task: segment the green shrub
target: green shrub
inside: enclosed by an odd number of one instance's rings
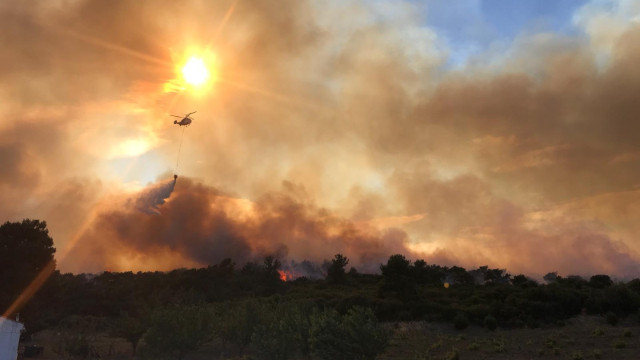
[[[497,327],[497,321],[494,316],[488,315],[484,318],[483,322],[484,326],[489,330],[495,330]]]
[[[469,321],[465,314],[461,313],[458,313],[453,320],[455,328],[459,330],[461,330],[466,329],[469,325]]]
[[[476,351],[480,349],[480,345],[477,342],[473,341],[475,342],[470,343],[467,347],[468,350],[472,351]]]
[[[581,351],[577,350],[579,351],[574,351],[571,355],[571,359],[574,360],[583,360],[584,358],[584,357]]]
[[[266,308],[264,304],[254,300],[248,300],[228,307],[222,314],[218,331],[218,335],[223,341],[227,341],[239,347],[241,353],[251,343],[253,335],[258,325],[264,321],[262,318],[271,311]]]
[[[598,349],[594,349],[592,353],[594,358],[597,359],[601,359],[602,355],[601,351]]]
[[[613,326],[617,325],[617,324],[619,320],[617,315],[613,312],[609,312],[605,314],[605,319],[608,324]]]
[[[182,359],[188,353],[198,349],[213,336],[214,330],[214,319],[213,314],[208,308],[200,306],[186,306],[184,307],[169,307],[155,311],[150,320],[150,325],[148,330],[144,336],[145,349],[145,353],[153,358],[166,357],[171,357]]]
[[[87,336],[83,334],[67,336],[63,338],[64,349],[69,356],[73,357],[86,358],[94,352],[93,347],[91,343],[91,339]]]
[[[376,356],[384,351],[389,339],[389,334],[377,320],[372,310],[368,308],[354,307],[342,318],[333,308],[312,315],[309,338],[311,350],[315,357],[324,360],[349,360],[353,359],[366,360],[373,360]]]
[[[545,341],[545,345],[549,348],[553,348],[556,347],[557,343],[557,342],[551,335],[547,337]]]
[[[631,337],[632,335],[632,333],[630,329],[629,328],[625,328],[622,334],[623,337]]]
[[[613,342],[615,343],[612,344],[615,349],[621,349],[626,347],[626,342],[624,340],[620,339],[617,340]]]
[[[592,333],[595,336],[603,336],[605,333],[603,329],[599,327],[595,329],[594,329]]]
[[[448,353],[446,357],[446,360],[459,360],[460,358],[458,351],[455,349],[454,349]]]
[[[442,347],[444,343],[442,339],[439,339],[439,340],[433,343],[430,347],[430,349],[434,350],[438,349]]]
[[[431,356],[428,351],[424,352],[418,352],[414,354],[413,359],[414,360],[429,360],[433,359]]]
[[[308,317],[299,306],[288,304],[274,309],[272,318],[256,327],[251,339],[251,346],[255,351],[257,360],[285,360],[293,358],[299,354],[308,355],[308,337],[310,324]]]
[[[348,349],[348,343],[341,327],[341,318],[338,312],[332,309],[325,309],[324,311],[313,314],[311,318],[310,339],[310,345],[312,353],[317,357],[321,359],[345,359],[344,354]]]
[[[493,348],[494,352],[498,353],[502,353],[506,351],[504,338],[493,338],[492,341]]]
[[[56,330],[58,334],[58,341],[52,347],[53,352],[59,355],[66,356],[73,358],[86,358],[95,355],[96,351],[94,345],[96,341],[96,333],[100,331],[104,330],[105,322],[104,318],[89,316],[81,316],[73,315],[61,320]]]

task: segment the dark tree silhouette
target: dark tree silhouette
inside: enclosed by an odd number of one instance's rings
[[[272,256],[267,256],[264,260],[265,271],[267,278],[272,279],[279,279],[280,276],[278,270],[280,270],[282,265],[280,261]]]
[[[613,286],[613,281],[611,279],[608,275],[599,274],[597,275],[592,275],[589,281],[589,286],[599,289],[609,288],[612,284]]]
[[[413,269],[410,261],[400,254],[390,256],[386,265],[381,265],[380,268],[383,276],[383,280],[378,291],[379,295],[383,297],[390,295],[404,301],[414,298],[417,294],[416,289],[416,284],[413,278]]]
[[[441,286],[442,282],[445,277],[445,269],[437,265],[428,265],[425,260],[419,259],[414,262],[413,269],[415,279],[418,284],[428,284]]]
[[[464,285],[472,285],[476,282],[472,275],[462,267],[454,266],[447,270],[447,276],[451,284]]]
[[[327,275],[326,280],[330,283],[339,284],[345,282],[346,278],[345,273],[346,275],[345,268],[348,263],[349,263],[349,259],[341,254],[336,254],[334,258],[331,262],[331,264],[327,270]]]
[[[44,270],[48,271],[56,268],[53,256],[55,252],[52,239],[49,235],[45,221],[25,219],[21,222],[7,222],[0,226],[0,282],[3,288],[0,297],[0,310],[4,312],[31,282]]]
[[[381,265],[380,268],[383,276],[388,277],[395,277],[410,276],[410,260],[406,259],[404,255],[397,254],[391,256],[388,260],[386,265]]]
[[[114,321],[111,326],[111,334],[117,337],[125,338],[132,346],[132,353],[135,357],[139,341],[147,330],[149,321],[148,314],[141,315],[137,317],[131,317],[128,313],[124,313]]]
[[[558,276],[557,272],[550,272],[545,275],[544,274],[543,280],[548,284],[554,283],[558,281],[562,277]]]

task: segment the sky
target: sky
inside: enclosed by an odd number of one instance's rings
[[[432,264],[500,268],[533,276],[555,271],[562,275],[610,274],[620,278],[637,277],[640,271],[640,177],[640,103],[635,99],[640,89],[640,4],[634,1],[589,0],[339,1],[109,1],[58,0],[43,2],[6,2],[1,4],[0,103],[0,221],[18,221],[25,218],[45,220],[55,243],[57,266],[63,272],[163,270],[212,264],[231,257],[238,265],[274,254],[285,263],[326,260],[341,252],[360,271],[374,271],[393,253]],[[207,77],[200,85],[186,82],[183,68],[193,58],[204,65]],[[189,128],[176,126],[172,116],[197,111]]]

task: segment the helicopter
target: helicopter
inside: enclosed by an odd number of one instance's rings
[[[180,121],[174,120],[174,124],[178,124],[180,126],[187,126],[191,123],[193,119],[190,118],[190,114],[191,115],[197,112],[195,111],[182,116],[173,115],[169,115],[174,117],[181,118],[181,120]]]

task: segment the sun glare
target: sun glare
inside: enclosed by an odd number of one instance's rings
[[[139,156],[147,152],[151,148],[151,144],[145,139],[127,139],[113,146],[110,150],[106,152],[107,157],[112,159],[126,157],[134,157]]]
[[[210,75],[209,71],[206,66],[203,60],[199,58],[195,57],[191,57],[187,62],[182,69],[182,73],[184,78],[187,83],[191,85],[198,86],[206,82]]]

